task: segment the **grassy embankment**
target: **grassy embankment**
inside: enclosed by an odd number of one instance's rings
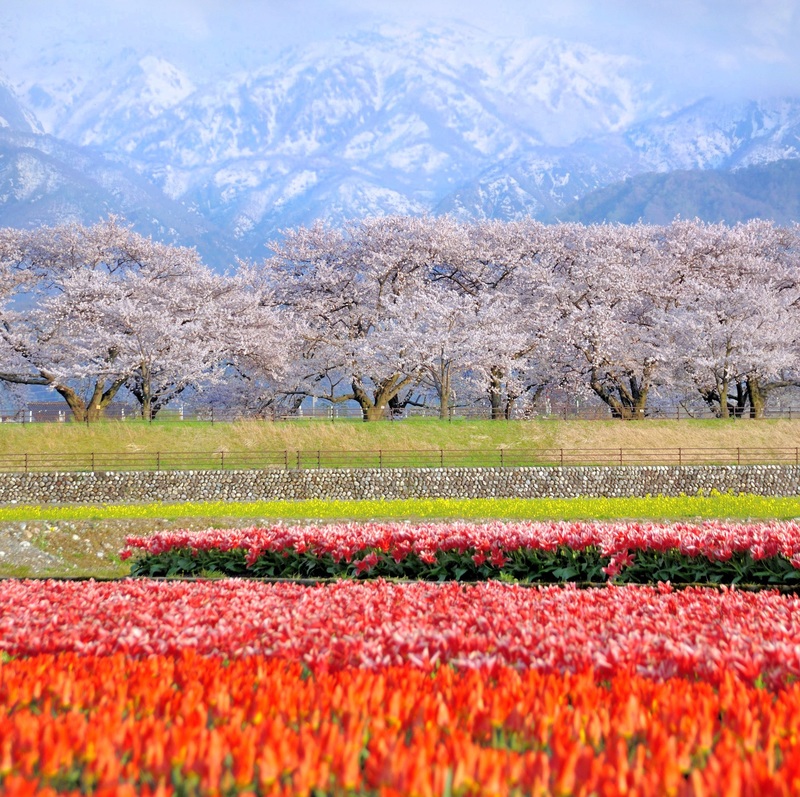
[[[649,421],[641,423],[558,421],[507,422],[415,420],[369,424],[347,421],[304,421],[277,423],[246,422],[227,424],[189,423],[136,423],[4,425],[0,430],[0,459],[15,454],[45,453],[80,456],[88,453],[157,452],[368,450],[400,451],[524,449],[713,448],[792,448],[800,442],[800,421]],[[24,575],[28,573],[119,575],[128,571],[115,557],[126,535],[166,527],[197,528],[241,525],[274,521],[327,520],[479,518],[528,519],[610,519],[787,518],[800,516],[800,500],[725,496],[678,498],[541,500],[350,502],[264,502],[245,504],[204,503],[172,505],[71,507],[0,506],[0,523],[39,550],[52,555],[59,563],[37,569],[0,559],[0,575]]]
[[[277,423],[252,421],[228,423],[176,422],[149,424],[135,421],[88,424],[5,424],[0,427],[0,458],[14,454],[52,454],[198,452],[358,451],[402,451],[522,449],[594,449],[761,448],[792,448],[800,445],[800,420],[728,421],[646,421],[642,422],[541,420],[505,422],[417,419],[394,422],[365,423],[354,421],[297,420]]]

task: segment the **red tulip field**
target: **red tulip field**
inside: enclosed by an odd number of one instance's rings
[[[769,589],[618,584],[582,589],[574,585],[527,586],[490,580],[473,583],[392,582],[382,579],[333,581],[314,585],[235,578],[179,581],[140,578],[106,582],[9,580],[0,582],[0,784],[4,795],[92,794],[97,795],[437,795],[796,794],[800,789],[800,598]]]
[[[214,574],[295,578],[389,577],[407,579],[473,581],[501,578],[524,582],[586,582],[685,583],[788,585],[800,583],[800,525],[795,521],[760,523],[731,523],[709,521],[699,524],[666,524],[630,522],[499,522],[478,524],[462,522],[417,524],[397,523],[340,524],[197,531],[168,531],[141,537],[129,537],[122,558],[135,557],[131,573],[148,576]]]

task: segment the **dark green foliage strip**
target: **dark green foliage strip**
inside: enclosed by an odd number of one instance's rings
[[[362,558],[336,562],[331,556],[291,551],[263,552],[251,567],[246,566],[246,550],[200,550],[183,548],[137,559],[132,564],[131,575],[145,577],[219,575],[236,577],[321,579],[340,578],[379,578],[436,581],[478,581],[496,579],[526,583],[604,582],[645,584],[669,581],[673,584],[715,584],[777,586],[800,586],[800,572],[783,555],[754,560],[749,552],[735,553],[727,560],[712,560],[703,556],[691,557],[676,551],[631,550],[629,563],[616,572],[609,557],[592,548],[576,551],[565,548],[553,552],[530,549],[522,549],[502,554],[503,561],[480,560],[482,556],[473,551],[439,551],[432,562],[426,562],[412,554],[398,562],[380,550],[364,550]]]

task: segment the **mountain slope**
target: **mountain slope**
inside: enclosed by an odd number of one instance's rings
[[[41,132],[41,127],[33,114],[25,108],[11,87],[0,76],[0,129],[11,130],[29,133],[36,133]]]
[[[206,220],[165,196],[157,187],[121,164],[88,149],[74,147],[49,136],[0,129],[0,226],[22,227],[49,226],[70,222],[93,223],[111,213],[124,216],[139,232],[167,242],[197,247],[207,261],[221,268],[233,262],[235,255],[233,242]]]
[[[595,191],[550,217],[550,221],[577,221],[585,223],[616,222],[630,224],[640,221],[656,224],[668,224],[678,216],[731,224],[755,218],[773,219],[777,224],[787,225],[800,220],[800,160],[787,160],[747,167],[731,172],[712,170],[679,170],[663,174],[643,174]]]
[[[451,212],[462,218],[515,218],[527,214],[542,218],[563,218],[562,209],[601,188],[641,174],[693,170],[729,170],[781,160],[800,158],[800,99],[781,99],[757,102],[723,103],[708,99],[665,117],[659,116],[636,125],[621,133],[586,139],[562,148],[533,148],[514,158],[497,163],[441,200],[437,207],[438,212]],[[684,207],[680,215],[693,215],[691,196],[675,199],[675,206]]]

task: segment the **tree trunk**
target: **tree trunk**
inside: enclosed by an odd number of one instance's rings
[[[736,385],[737,389],[736,402],[733,409],[734,418],[739,418],[744,417],[749,400],[749,393],[746,381],[739,380]]]
[[[643,421],[645,417],[645,412],[647,408],[647,397],[650,390],[650,383],[648,370],[646,366],[645,367],[641,382],[634,376],[628,377],[628,387],[627,391],[622,385],[619,389],[620,398],[623,409],[625,419],[631,421]]]
[[[362,417],[365,422],[380,420],[383,415],[383,408],[376,404],[367,392],[361,385],[360,382],[354,381],[352,385],[353,391],[353,397],[360,407],[362,412]]]
[[[105,380],[99,380],[95,384],[92,396],[88,403],[73,389],[67,385],[62,384],[51,374],[43,370],[37,375],[0,374],[0,380],[15,384],[48,386],[57,392],[64,399],[73,415],[74,420],[78,422],[96,421],[102,418],[105,408],[109,405],[126,380],[115,380],[108,389],[104,391]]]
[[[95,384],[91,399],[87,402],[74,390],[68,386],[59,384],[53,384],[53,388],[63,397],[73,414],[74,419],[79,422],[92,422],[102,419],[105,409],[112,401],[124,383],[124,380],[118,380],[112,383],[108,389],[104,390],[104,380],[99,380]]]
[[[509,393],[506,400],[505,404],[504,415],[505,420],[510,420],[511,418],[514,406],[518,397],[517,395],[513,395]]]
[[[750,408],[750,417],[753,419],[763,419],[765,416],[766,400],[766,392],[762,389],[758,376],[752,375],[747,378],[747,393],[749,398]]]
[[[390,401],[395,397],[406,387],[413,384],[415,377],[411,375],[404,377],[400,374],[394,374],[379,384],[373,397],[368,393],[359,379],[354,379],[352,383],[352,397],[359,405],[362,411],[362,416],[365,423],[384,419]]]
[[[366,407],[362,407],[363,419],[366,422],[379,421],[385,419],[386,410],[384,406],[376,405]]]
[[[726,344],[726,350],[724,362],[722,368],[722,376],[717,381],[717,390],[720,402],[720,417],[724,419],[730,418],[732,410],[735,418],[735,407],[730,406],[728,392],[730,387],[731,373],[730,367],[733,345],[729,339]]]
[[[448,363],[441,368],[440,377],[440,395],[439,418],[442,420],[448,420],[450,416],[450,400],[452,392],[450,367]]]
[[[727,376],[718,382],[717,391],[719,398],[719,417],[723,419],[728,419],[730,416],[730,407],[728,403],[728,392],[729,384]]]
[[[642,379],[638,380],[635,375],[629,375],[626,382],[620,378],[609,379],[611,386],[605,383],[597,368],[592,369],[590,380],[590,387],[596,395],[608,405],[614,418],[625,420],[643,420],[646,416],[646,409],[652,371],[652,366],[646,363],[643,368]]]
[[[148,363],[142,362],[139,368],[139,374],[141,381],[141,387],[135,394],[140,402],[141,418],[146,421],[151,421],[153,417],[152,396],[152,383],[151,372]]]
[[[503,420],[505,416],[503,404],[502,378],[503,374],[501,369],[495,367],[491,369],[490,376],[489,395],[491,411],[491,420]]]
[[[76,393],[73,389],[66,386],[57,385],[53,388],[62,396],[66,402],[73,415],[74,420],[78,422],[88,422],[86,403],[83,398]]]
[[[629,418],[633,420],[645,420],[646,407],[650,384],[648,371],[646,367],[641,384],[634,375],[629,378],[630,389],[628,405]]]
[[[628,419],[629,413],[623,403],[615,394],[613,388],[610,388],[603,383],[596,369],[592,369],[592,374],[590,380],[590,386],[593,391],[609,408],[614,419]]]

